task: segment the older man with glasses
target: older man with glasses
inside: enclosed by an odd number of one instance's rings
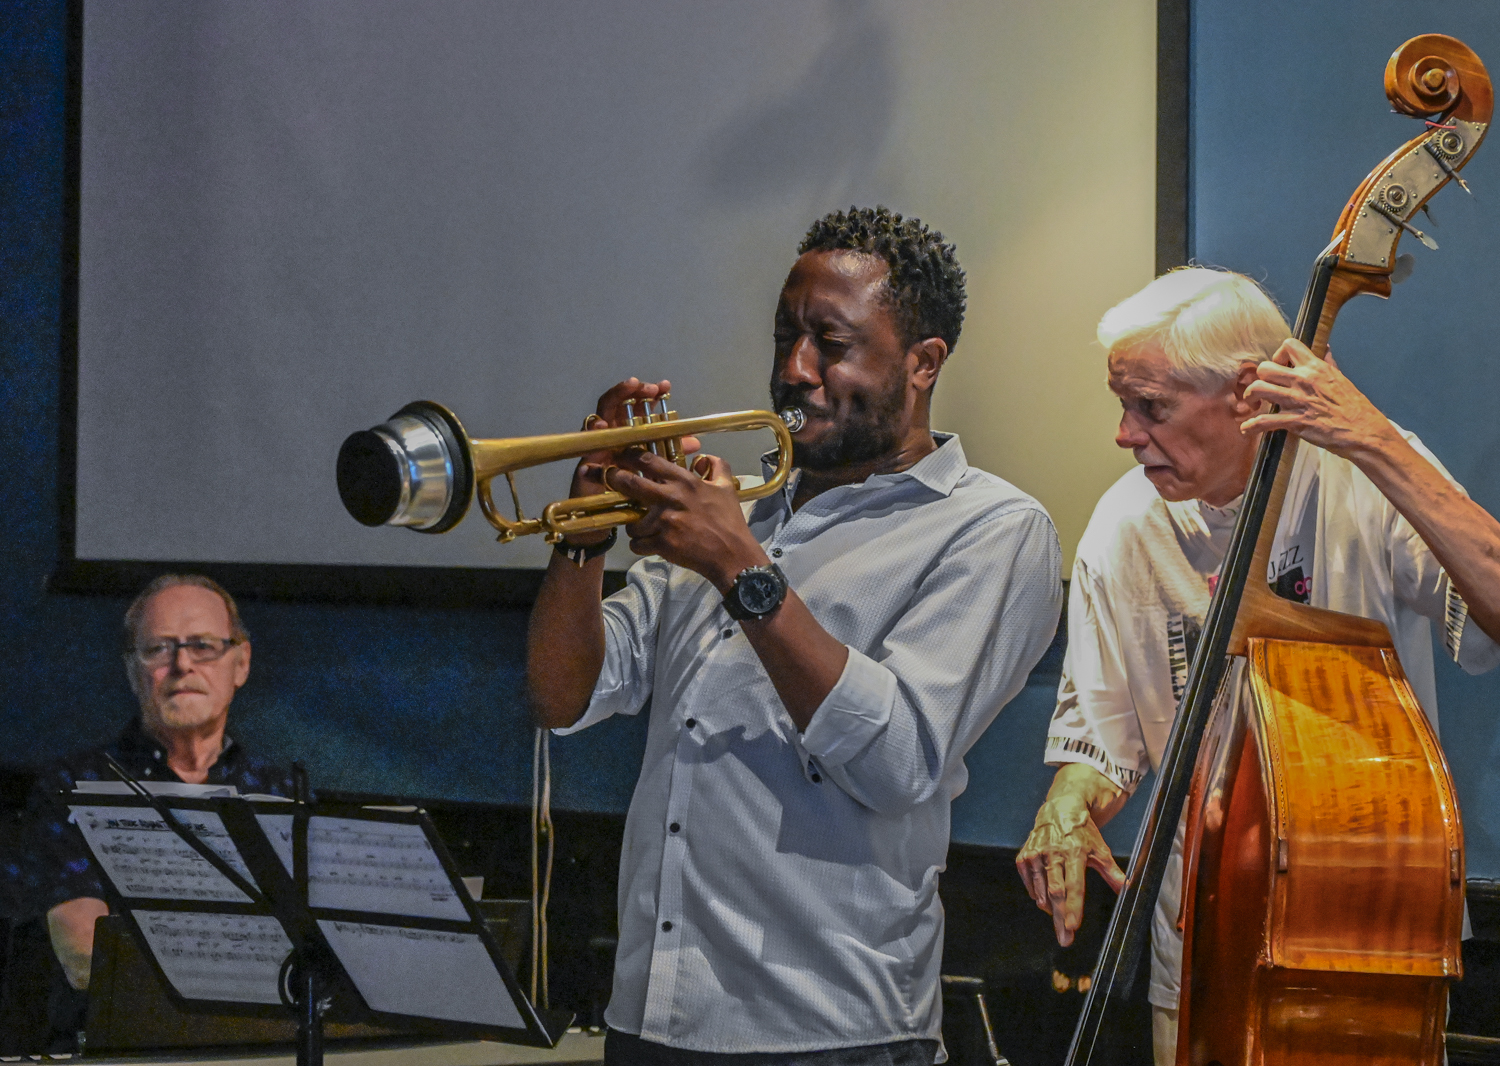
[[[52,944],[70,989],[56,988],[49,1007],[54,1038],[69,1039],[81,1025],[90,973],[95,919],[108,913],[98,875],[78,828],[70,822],[62,796],[80,781],[117,779],[107,762],[111,756],[136,778],[146,781],[233,786],[243,793],[293,794],[289,773],[250,753],[225,734],[230,704],[250,672],[251,645],[232,597],[215,582],[198,575],[164,575],[147,586],[129,607],[124,618],[124,663],[141,711],[114,742],[63,758],[39,775],[29,803],[26,856],[31,866],[20,873],[25,893],[45,916]]]

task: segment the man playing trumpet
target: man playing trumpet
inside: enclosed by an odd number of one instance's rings
[[[940,1044],[942,911],[936,890],[948,843],[950,802],[967,784],[962,756],[1022,684],[1052,636],[1060,608],[1059,549],[1051,521],[1038,503],[1000,479],[968,466],[957,438],[930,430],[931,391],[958,338],[964,309],[964,272],[940,234],[884,209],[849,209],[816,222],[805,237],[776,307],[771,392],[776,408],[798,407],[807,418],[794,438],[794,471],[783,491],[742,508],[725,461],[699,455],[690,471],[646,452],[586,456],[575,473],[573,495],[614,489],[649,509],[626,533],[640,555],[624,590],[601,603],[604,542],[615,534],[580,534],[559,545],[534,606],[528,644],[528,678],[537,722],[564,733],[651,705],[647,752],[626,825],[619,890],[620,933],[606,1057],[613,1063],[678,1063],[754,1053],[780,1063],[932,1063]],[[654,399],[669,386],[627,379],[600,397],[594,428],[623,425],[625,402]]]

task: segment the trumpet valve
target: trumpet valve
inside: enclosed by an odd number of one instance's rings
[[[673,437],[666,440],[667,457],[673,462],[685,468],[687,464],[685,455],[682,448],[680,437]],[[666,413],[666,421],[674,421],[678,419],[678,412],[669,409]]]
[[[643,411],[642,424],[649,425],[655,424],[660,419],[657,413],[653,408],[652,400],[643,400],[642,405]],[[655,455],[661,455],[662,451],[658,441],[649,441],[642,445],[643,449]]]
[[[660,423],[672,420],[673,414],[668,408],[670,393],[666,393],[659,397],[656,403],[656,411],[651,419],[652,423]],[[676,463],[675,451],[672,440],[669,439],[653,443],[652,448],[653,453],[666,458]]]

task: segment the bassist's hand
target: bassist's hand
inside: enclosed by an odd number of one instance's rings
[[[1340,371],[1330,352],[1326,361],[1315,357],[1309,349],[1295,339],[1287,339],[1271,359],[1263,361],[1257,366],[1257,379],[1248,384],[1243,395],[1248,399],[1279,405],[1279,412],[1265,410],[1241,424],[1242,433],[1287,429],[1308,442],[1354,462],[1364,455],[1378,455],[1400,447],[1403,439],[1387,417]]]
[[[1091,867],[1097,870],[1116,893],[1124,886],[1125,874],[1115,862],[1098,828],[1122,806],[1126,795],[1101,774],[1082,763],[1062,766],[1036,819],[1033,830],[1017,857],[1017,867],[1028,893],[1041,909],[1052,915],[1059,945],[1070,946],[1082,921],[1086,870]]]

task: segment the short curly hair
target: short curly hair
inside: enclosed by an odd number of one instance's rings
[[[908,346],[931,336],[944,340],[950,352],[956,347],[966,307],[965,274],[958,261],[954,245],[916,218],[905,218],[882,205],[872,209],[851,206],[847,211],[834,211],[811,225],[798,249],[799,255],[814,251],[856,251],[885,259],[890,271],[885,285],[899,327]]]

